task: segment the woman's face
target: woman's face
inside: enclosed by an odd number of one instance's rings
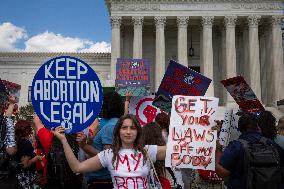
[[[120,138],[122,143],[122,147],[125,148],[132,148],[135,140],[137,136],[137,130],[132,120],[130,119],[125,119],[122,124],[121,128],[120,129]]]

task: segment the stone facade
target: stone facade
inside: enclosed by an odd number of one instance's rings
[[[281,44],[281,26],[280,21],[282,18],[282,1],[254,0],[155,0],[149,1],[135,0],[105,0],[111,18],[120,18],[120,32],[112,32],[114,38],[120,37],[120,44],[112,44],[112,47],[120,46],[120,56],[125,58],[134,57],[138,53],[140,57],[149,59],[151,63],[151,75],[152,91],[154,92],[158,87],[169,60],[174,59],[180,63],[190,67],[197,68],[200,72],[213,80],[207,92],[207,95],[213,95],[220,98],[220,105],[230,106],[231,105],[235,106],[233,99],[220,84],[220,80],[238,75],[243,75],[261,101],[266,105],[270,106],[274,106],[276,101],[284,98],[284,79],[283,50]],[[189,43],[193,45],[195,55],[191,57],[188,56]],[[132,21],[135,18],[139,18],[139,29],[137,23]],[[111,67],[115,67],[115,61],[111,61]],[[112,53],[112,60],[118,59]]]
[[[18,104],[21,106],[26,105],[28,102],[29,92],[29,88],[31,85],[35,74],[41,65],[48,60],[55,57],[60,56],[71,56],[76,57],[86,62],[95,70],[99,77],[103,87],[108,87],[112,86],[111,78],[110,73],[110,53],[101,53],[97,54],[91,53],[22,53],[18,52],[12,53],[8,53],[0,52],[0,79],[11,81],[21,85],[20,103]]]

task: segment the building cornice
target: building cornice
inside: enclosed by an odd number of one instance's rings
[[[146,0],[105,0],[110,15],[112,16],[116,15],[123,16],[133,16],[137,15],[148,16],[146,13],[155,14],[155,12],[161,16],[174,16],[174,14],[169,14],[169,11],[187,11],[197,11],[201,10],[208,11],[216,11],[229,12],[235,12],[235,14],[240,14],[242,15],[247,14],[251,14],[248,12],[254,11],[254,14],[261,13],[272,15],[275,14],[282,14],[282,0]],[[162,11],[168,14],[166,15],[161,15]],[[177,15],[180,16],[192,16],[190,15]],[[153,16],[158,16],[156,15],[150,15]],[[203,14],[199,16],[204,16]]]
[[[2,57],[13,58],[32,57],[36,57],[38,58],[43,57],[41,58],[47,57],[66,56],[74,56],[80,58],[91,59],[89,58],[106,59],[110,59],[111,57],[111,53],[87,53],[69,52],[0,52],[0,58]]]

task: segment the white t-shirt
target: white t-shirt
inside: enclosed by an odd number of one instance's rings
[[[99,152],[98,156],[103,167],[108,168],[111,174],[113,183],[114,189],[125,189],[129,188],[138,189],[148,189],[148,183],[147,178],[151,166],[149,160],[143,164],[143,156],[141,152],[138,152],[135,156],[135,151],[132,149],[121,149],[119,152],[118,162],[117,160],[114,164],[114,167],[112,163],[113,153],[111,149],[110,149]],[[156,160],[157,150],[157,145],[149,145],[144,148],[148,151],[148,155],[153,162],[157,161]]]

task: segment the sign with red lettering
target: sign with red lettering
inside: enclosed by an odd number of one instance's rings
[[[245,112],[254,113],[264,111],[264,108],[249,85],[246,82],[242,76],[239,76],[231,78],[224,80],[221,81],[221,82],[239,106],[241,110]]]
[[[171,59],[157,92],[153,104],[154,105],[167,112],[170,112],[171,108],[171,104],[173,95],[199,96],[204,96],[212,80],[208,78],[195,71],[180,64],[172,60]]]
[[[134,96],[146,96],[150,94],[150,65],[148,60],[146,59],[125,59],[119,58],[117,59],[116,70],[116,75],[115,86],[116,90],[120,95],[124,96],[127,90],[128,91],[132,92],[133,97]]]
[[[139,120],[141,125],[145,125],[146,123],[153,122],[157,114],[161,112],[160,109],[152,105],[152,103],[154,99],[155,96],[153,95],[149,95],[151,96],[139,97],[132,97],[129,106],[129,113],[137,116],[138,120]]]
[[[213,97],[191,96],[187,96],[175,95],[172,100],[172,105],[170,123],[168,142],[167,145],[166,158],[165,162],[167,167],[187,168],[209,170],[215,170],[215,153],[217,134],[215,131],[210,128],[215,125],[214,121],[216,118],[219,99]]]

